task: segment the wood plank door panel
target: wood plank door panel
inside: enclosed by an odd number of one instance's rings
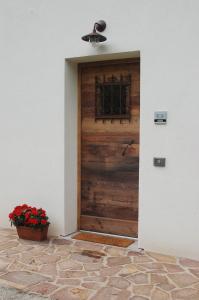
[[[101,63],[80,64],[79,69],[81,103],[81,155],[81,176],[80,180],[81,184],[80,195],[80,229],[110,233],[129,236],[137,236],[138,218],[139,151],[139,130],[140,108],[139,100],[140,92],[140,66],[138,60],[130,60],[126,61]],[[108,117],[104,119],[96,119],[96,78],[124,78],[130,75],[130,84],[129,107],[130,119],[109,119]]]

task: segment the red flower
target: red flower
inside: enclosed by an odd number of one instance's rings
[[[48,224],[47,223],[47,220],[43,219],[42,221],[41,219],[41,224],[44,225]]]
[[[14,217],[13,213],[10,213],[9,216],[10,219],[13,219]]]
[[[30,218],[28,221],[29,224],[33,224],[34,225],[38,224],[38,220],[34,218]]]
[[[41,217],[45,217],[46,215],[46,211],[41,208],[37,210],[39,211],[38,212]]]
[[[17,216],[20,216],[22,212],[23,211],[19,208],[18,208],[14,210],[14,214]]]
[[[15,210],[20,209],[21,209],[22,206],[17,206],[16,205]]]
[[[31,210],[32,214],[37,216],[38,215],[38,211],[34,206]]]
[[[30,218],[31,212],[29,211],[25,213],[25,219],[28,220]]]
[[[21,209],[25,209],[29,208],[27,204],[23,204],[21,207],[23,208]]]

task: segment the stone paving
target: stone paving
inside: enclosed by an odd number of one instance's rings
[[[8,287],[10,286],[4,286],[0,285],[0,300],[43,300],[47,299],[42,296],[41,297],[37,295],[32,294],[24,293],[20,290],[13,288]]]
[[[199,300],[199,262],[184,258],[178,258],[155,253],[145,252],[137,252],[127,249],[92,243],[59,238],[55,237],[46,242],[35,242],[19,240],[15,230],[10,230],[0,229],[0,284],[16,288],[24,292],[48,298],[54,300],[163,300]]]

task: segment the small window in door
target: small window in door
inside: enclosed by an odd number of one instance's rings
[[[95,118],[104,120],[109,119],[107,120],[118,119],[126,119],[130,120],[130,97],[131,79],[130,75],[126,76],[120,75],[119,78],[113,75],[109,78],[105,78],[105,76],[101,77],[95,77],[96,99],[96,105]]]

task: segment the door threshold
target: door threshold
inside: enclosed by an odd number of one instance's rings
[[[95,234],[108,236],[112,237],[116,237],[123,238],[135,241],[138,241],[138,238],[134,237],[132,237],[121,235],[112,234],[99,232],[94,231],[80,230],[78,231],[84,233],[89,233],[93,234],[91,233]]]

